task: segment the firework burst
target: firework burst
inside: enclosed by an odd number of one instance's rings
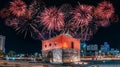
[[[65,22],[67,22],[71,19],[70,14],[71,9],[72,11],[72,6],[69,4],[64,4],[60,7],[59,11],[60,10],[64,13],[65,17]]]
[[[118,16],[115,16],[114,13],[114,9],[112,4],[106,1],[103,2],[98,4],[98,5],[94,10],[93,6],[85,5],[84,3],[83,5],[79,4],[74,10],[70,4],[64,4],[58,8],[54,7],[46,8],[44,3],[40,0],[33,0],[33,1],[27,8],[27,5],[21,0],[15,0],[12,2],[10,2],[10,6],[8,10],[6,8],[0,11],[0,17],[5,18],[7,18],[5,22],[6,25],[12,27],[16,32],[20,34],[24,34],[24,38],[25,37],[30,35],[33,39],[43,40],[48,39],[52,37],[56,36],[62,33],[66,33],[71,35],[72,37],[76,38],[80,38],[81,41],[87,41],[95,34],[98,29],[98,27],[106,27],[110,25],[110,21],[114,21],[112,22],[118,21]]]
[[[92,6],[84,5],[78,5],[72,12],[73,16],[73,20],[76,25],[80,26],[84,26],[85,24],[85,26],[89,24],[89,23],[92,19],[92,9],[93,7]]]
[[[118,15],[115,14],[110,18],[112,22],[118,22],[119,20],[119,19]]]
[[[99,3],[97,7],[96,7],[94,11],[94,15],[96,18],[103,19],[109,19],[111,16],[112,18],[112,16],[114,13],[114,8],[112,4],[109,2],[106,1]]]
[[[9,17],[11,18],[7,18],[5,22],[6,25],[14,28],[17,27],[18,27],[19,21],[17,18]]]
[[[10,12],[7,8],[3,8],[0,12],[0,17],[2,18],[6,18],[10,16]]]
[[[31,18],[37,18],[39,15],[40,17],[40,15],[44,9],[45,7],[44,1],[43,3],[41,0],[35,0],[31,3],[33,4],[30,4],[28,9],[26,13],[27,14],[26,17],[30,19]]]
[[[63,12],[62,12],[56,8],[54,7],[52,7],[48,9],[45,9],[43,13],[42,12],[40,18],[43,25],[49,30],[60,30],[62,26],[63,28],[64,24],[64,16]]]
[[[104,20],[100,20],[96,22],[98,25],[98,26],[105,27],[109,26],[110,25],[110,21],[106,19]]]
[[[14,15],[18,17],[25,15],[26,11],[26,6],[27,8],[26,4],[22,1],[20,0],[16,0],[12,2],[10,2],[10,8],[9,9],[12,13]]]
[[[31,35],[29,36],[33,37],[33,33],[37,30],[37,26],[38,26],[37,22],[34,21],[36,20],[31,20],[30,18],[30,20],[23,18],[19,18],[19,23],[17,27],[15,27],[15,31],[17,31],[17,33],[21,33],[25,35],[23,36],[26,37],[26,35]]]

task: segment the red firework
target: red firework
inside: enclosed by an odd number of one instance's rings
[[[119,19],[118,15],[115,15],[115,14],[110,18],[111,20],[111,22],[118,22],[119,20]]]
[[[17,17],[25,15],[27,5],[26,7],[26,5],[23,1],[19,0],[14,0],[16,1],[10,2],[10,6],[9,10],[11,11],[13,15],[17,16]]]
[[[97,21],[98,26],[105,27],[109,26],[110,25],[110,21],[106,19],[104,20]]]
[[[100,3],[99,3],[97,7],[95,8],[94,13],[95,17],[101,19],[109,19],[111,16],[112,18],[112,16],[114,13],[114,8],[112,4],[109,2],[105,1]]]
[[[79,5],[71,12],[73,15],[73,20],[75,23],[77,25],[82,26],[80,25],[84,26],[85,24],[85,26],[89,24],[89,23],[92,19],[92,11],[93,7],[92,6],[84,5]]]
[[[0,17],[3,18],[7,18],[10,14],[10,12],[7,8],[3,8],[0,12]]]
[[[28,8],[24,17],[27,19],[31,19],[32,17],[32,13],[33,11],[29,9]]]
[[[52,8],[46,9],[44,10],[43,13],[42,12],[40,18],[43,25],[49,30],[58,30],[62,29],[60,28],[64,26],[64,15],[61,11],[54,7],[50,7]]]
[[[8,18],[7,20],[6,18],[5,24],[8,26],[13,27],[17,27],[19,23],[19,20],[16,18]]]

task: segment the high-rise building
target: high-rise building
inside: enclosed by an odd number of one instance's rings
[[[4,53],[5,51],[5,36],[0,35],[0,51],[1,49]]]
[[[102,52],[107,53],[110,51],[110,45],[106,42],[103,43],[105,44],[100,46],[102,47],[100,48]]]

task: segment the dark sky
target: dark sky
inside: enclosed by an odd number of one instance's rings
[[[19,34],[18,36],[15,31],[11,28],[4,25],[4,20],[0,19],[0,35],[2,35],[6,36],[6,51],[8,52],[9,50],[13,50],[17,52],[18,53],[27,53],[40,52],[41,50],[41,41],[39,40],[35,40],[29,37],[25,39],[24,38],[23,36]],[[110,45],[111,47],[120,49],[120,21],[116,22],[118,23],[114,23],[110,26],[105,28],[100,28],[97,32],[93,37],[89,43],[96,43],[100,45],[101,44],[105,41],[107,41]],[[100,2],[104,0],[43,0],[48,8],[50,6],[55,6],[59,7],[61,5],[65,3],[69,3],[73,5],[72,6],[78,5],[77,4],[79,1],[81,4],[85,4],[94,5],[94,6],[98,4]],[[120,17],[120,0],[109,0],[113,5],[115,7],[115,11],[118,16]],[[10,1],[13,1],[11,0],[0,0],[0,8],[8,7],[10,5],[8,5]],[[28,4],[29,4],[33,1],[30,0],[26,1],[28,0],[23,0]]]

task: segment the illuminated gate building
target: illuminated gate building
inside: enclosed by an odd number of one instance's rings
[[[44,61],[46,61],[54,63],[54,62],[57,63],[68,63],[73,62],[80,61],[80,40],[78,39],[72,38],[71,36],[64,34],[60,34],[62,35],[59,35],[48,40],[43,40],[42,43],[42,56]]]

